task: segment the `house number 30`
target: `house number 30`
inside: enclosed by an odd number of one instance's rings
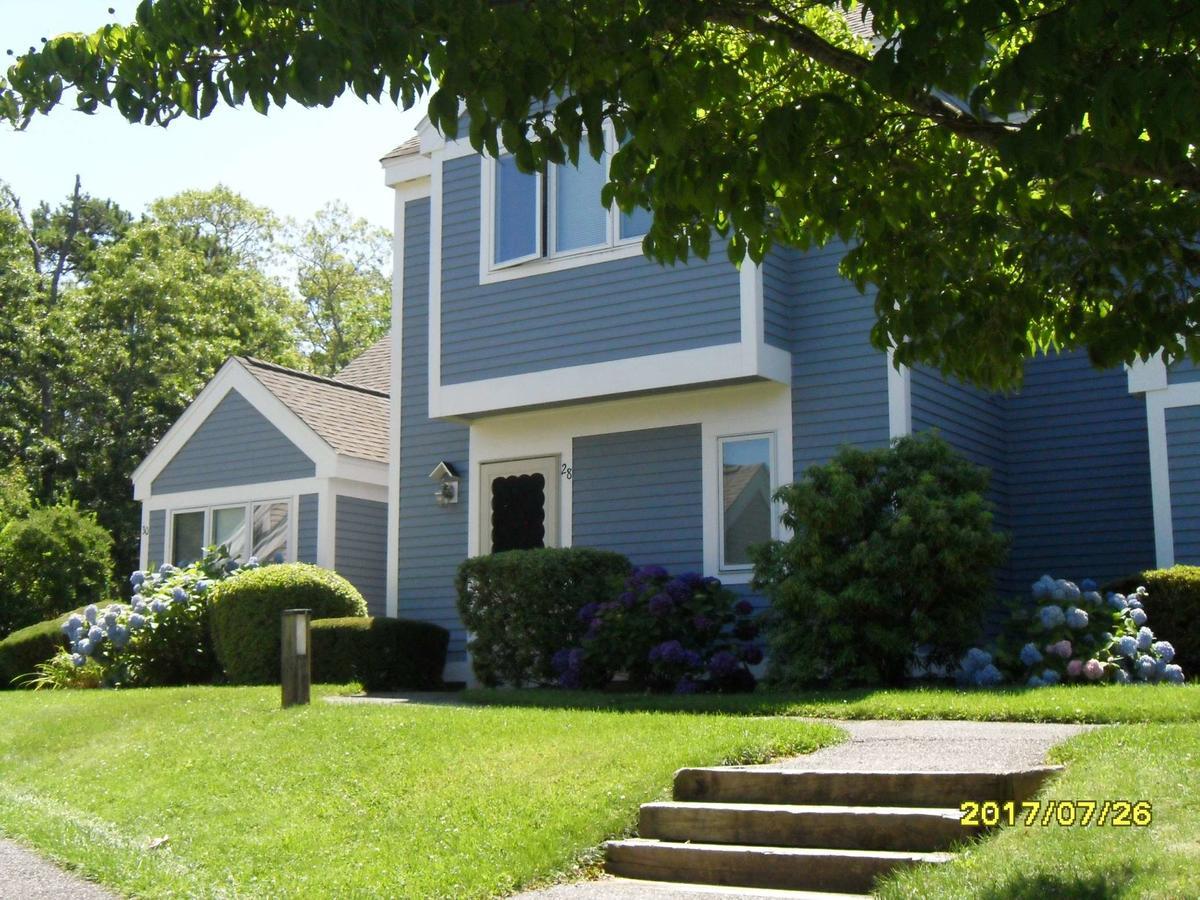
[[[564,463],[561,466],[561,475],[567,479],[567,480],[571,480],[573,476],[573,470],[568,464]]]

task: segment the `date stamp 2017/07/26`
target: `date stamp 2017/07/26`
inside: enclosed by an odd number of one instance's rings
[[[994,827],[999,825],[1050,826],[1076,826],[1147,827],[1152,822],[1152,804],[1146,800],[1043,800],[1031,800],[1022,802],[968,801],[960,804],[961,824],[965,827]]]

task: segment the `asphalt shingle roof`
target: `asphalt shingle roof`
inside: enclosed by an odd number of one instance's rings
[[[389,447],[389,401],[387,392],[295,370],[247,357],[238,357],[240,361],[257,380],[340,454],[367,460],[387,463]]]
[[[389,393],[391,384],[391,334],[385,336],[355,358],[334,376],[334,380]]]

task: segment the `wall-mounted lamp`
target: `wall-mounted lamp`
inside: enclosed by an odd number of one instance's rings
[[[459,486],[461,479],[451,464],[441,460],[428,477],[437,484],[434,496],[439,506],[445,506],[459,503]]]

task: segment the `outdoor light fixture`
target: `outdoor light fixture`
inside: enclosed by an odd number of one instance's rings
[[[439,506],[445,506],[459,503],[459,484],[461,479],[452,465],[443,460],[439,462],[429,476],[437,485],[434,496]]]

